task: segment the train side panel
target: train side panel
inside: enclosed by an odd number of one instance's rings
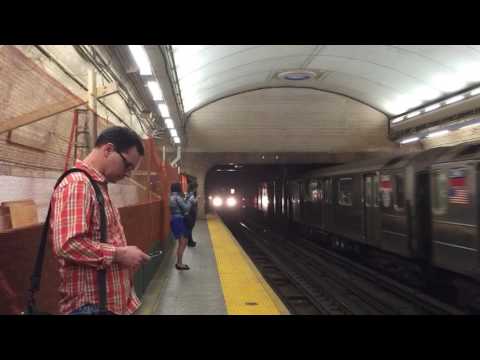
[[[478,276],[479,252],[478,227],[478,162],[451,162],[432,166],[431,179],[432,196],[431,200],[432,220],[432,261],[438,267],[471,276]]]

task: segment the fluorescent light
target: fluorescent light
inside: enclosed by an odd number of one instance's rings
[[[420,111],[417,111],[413,112],[407,115],[406,118],[411,118],[416,116],[420,114]]]
[[[152,73],[149,59],[147,55],[143,46],[141,45],[129,45],[129,48],[132,55],[139,69],[140,73],[140,75],[152,75]]]
[[[431,105],[427,107],[426,107],[424,111],[427,112],[432,111],[439,108],[441,105],[438,103]]]
[[[394,124],[400,122],[405,118],[403,117],[399,117],[397,118],[393,120],[392,119],[392,124]]]
[[[471,91],[470,94],[471,95],[473,96],[476,95],[480,94],[480,87],[478,88],[477,88]]]
[[[157,81],[148,81],[147,85],[149,89],[151,94],[154,101],[162,101],[163,99],[163,94]]]
[[[168,106],[165,104],[159,104],[158,107],[161,113],[162,117],[166,118],[170,117]]]
[[[445,101],[445,104],[449,104],[457,102],[465,98],[465,96],[463,95],[457,95],[459,96],[455,96]]]
[[[164,118],[164,122],[165,124],[168,129],[172,129],[174,128],[174,124],[172,119],[170,118]]]
[[[419,139],[419,137],[413,137],[411,138],[405,139],[400,142],[402,144],[410,143],[411,142],[418,141]]]
[[[176,142],[177,144],[180,143],[180,139],[178,136],[173,138],[175,144]]]
[[[426,138],[434,138],[439,137],[445,135],[451,131],[447,130],[441,130],[443,131],[438,131],[430,134],[426,136],[428,137]]]
[[[177,130],[173,128],[174,129],[169,129],[170,133],[172,137],[178,137]]]
[[[472,124],[466,125],[460,128],[461,129],[469,128],[479,126],[480,124],[480,122],[476,122],[478,123],[474,123]]]

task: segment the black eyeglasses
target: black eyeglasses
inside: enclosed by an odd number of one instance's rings
[[[119,151],[115,150],[120,156],[122,158],[125,168],[126,172],[131,171],[134,169],[134,165],[129,162]]]

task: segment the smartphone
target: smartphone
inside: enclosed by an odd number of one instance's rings
[[[156,257],[162,254],[164,252],[160,250],[156,250],[151,252],[148,255],[152,258]]]

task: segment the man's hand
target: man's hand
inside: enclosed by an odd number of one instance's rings
[[[135,270],[143,263],[150,260],[150,256],[146,254],[136,246],[126,246],[124,247],[120,247],[116,248],[115,252],[114,261],[120,264],[133,270]]]

